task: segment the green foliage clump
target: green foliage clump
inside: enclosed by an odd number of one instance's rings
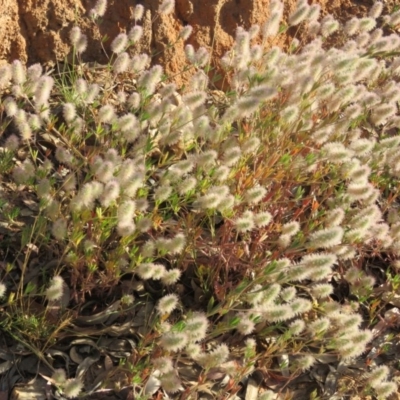
[[[354,18],[343,25],[330,14],[319,20],[319,7],[300,0],[288,23],[304,29],[303,40],[294,39],[287,52],[265,43],[290,28],[282,25],[283,3],[271,0],[269,20],[261,27],[238,28],[234,45],[221,60],[224,72],[223,106],[212,98],[213,82],[209,82],[210,56],[207,50],[185,46],[192,78],[184,88],[177,88],[160,65],[152,65],[149,54],[131,54],[142,34],[143,6],[135,7],[135,24],[129,32],[119,34],[111,43],[112,56],[107,66],[93,70],[80,62],[88,41],[77,25],[70,33],[74,63],[51,75],[36,64],[26,69],[18,59],[0,69],[1,136],[0,169],[5,185],[0,189],[1,233],[8,238],[0,248],[8,263],[1,278],[0,293],[5,311],[0,323],[18,341],[43,354],[73,327],[77,312],[91,295],[117,302],[120,315],[147,302],[153,304],[147,324],[137,336],[136,364],[143,368],[118,367],[134,382],[136,394],[148,398],[160,387],[170,394],[184,390],[189,396],[202,386],[217,368],[230,378],[226,393],[236,394],[239,382],[258,368],[268,368],[295,378],[328,355],[343,363],[350,363],[368,351],[380,299],[372,290],[378,283],[364,266],[377,255],[395,263],[400,253],[400,220],[397,210],[400,146],[398,104],[400,97],[400,38],[390,30],[399,23],[398,12],[380,18],[383,5],[377,1],[366,18]],[[379,366],[369,372],[367,390],[373,388],[381,399],[396,391],[396,385],[386,380],[390,370]],[[80,376],[67,378],[65,371],[54,368],[53,384],[67,396],[75,397],[85,388]],[[182,361],[196,365],[198,381],[187,384],[181,377]],[[346,281],[354,301],[339,302],[335,282]],[[99,0],[89,15],[99,25],[108,3]],[[38,257],[42,272],[30,283],[32,253]],[[160,7],[161,16],[174,11],[174,1],[165,0]],[[52,325],[50,313],[56,307],[63,323]],[[373,305],[369,321],[358,307]],[[184,27],[177,40],[187,40],[192,28]],[[41,330],[26,326],[41,319]],[[30,213],[15,212],[17,206],[25,210],[30,203]],[[123,293],[115,288],[130,283]],[[259,399],[270,397],[267,391]]]

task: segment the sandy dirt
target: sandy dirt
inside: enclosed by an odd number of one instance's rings
[[[83,54],[83,61],[90,62],[107,63],[110,52],[109,47],[112,40],[118,33],[129,30],[133,24],[134,0],[109,0],[107,11],[102,21],[96,25],[88,17],[88,11],[95,5],[95,0],[0,0],[0,63],[19,59],[29,65],[38,62],[48,66],[53,66],[57,60],[61,61],[71,54],[71,48],[68,37],[69,32],[74,25],[78,25],[89,38],[88,50]],[[140,44],[131,50],[132,53],[144,52],[154,54],[153,63],[159,63],[164,66],[167,74],[175,76],[175,81],[179,84],[185,81],[185,74],[180,74],[185,64],[184,43],[177,40],[180,29],[187,24],[193,25],[193,34],[188,42],[196,48],[203,46],[212,51],[213,64],[219,73],[218,63],[222,56],[232,45],[236,28],[241,26],[247,29],[254,24],[262,24],[268,17],[268,8],[269,0],[176,0],[176,9],[172,14],[154,19],[160,1],[145,0],[140,2],[146,9],[145,16],[141,23],[144,28],[144,34]],[[350,15],[363,14],[372,1],[330,0],[319,0],[324,14],[331,13],[340,19]],[[285,47],[289,37],[295,33],[294,27],[275,44]],[[294,9],[295,0],[285,0],[285,18]],[[103,51],[101,44],[101,39],[106,37]]]

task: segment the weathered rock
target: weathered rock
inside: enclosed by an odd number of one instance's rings
[[[0,61],[10,62],[17,58],[28,64],[39,63],[51,65],[57,60],[64,60],[71,50],[68,37],[70,29],[75,25],[79,25],[89,40],[88,50],[83,54],[82,60],[106,63],[111,55],[109,48],[111,41],[118,33],[129,30],[133,24],[134,0],[109,0],[107,11],[102,21],[96,24],[89,19],[88,12],[95,4],[95,0],[0,0]],[[179,84],[185,80],[185,75],[180,74],[186,62],[183,41],[177,40],[180,29],[188,23],[193,26],[193,36],[187,41],[195,47],[203,46],[212,51],[212,63],[216,66],[224,53],[231,47],[236,28],[242,26],[247,29],[254,24],[262,24],[268,17],[268,0],[176,0],[175,11],[169,15],[156,17],[156,12],[161,0],[144,0],[140,2],[146,9],[145,16],[141,23],[144,28],[144,35],[139,45],[131,52],[147,52],[154,55],[153,62],[162,64],[169,75]],[[323,13],[346,14],[362,13],[360,6],[354,10],[350,0],[319,0]],[[296,0],[285,0],[285,17],[291,12],[295,5]],[[284,46],[286,38],[282,38],[278,44]],[[101,45],[101,38],[109,38],[103,42],[104,50]]]

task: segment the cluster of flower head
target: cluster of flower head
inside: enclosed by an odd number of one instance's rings
[[[400,217],[393,211],[386,220],[378,204],[381,195],[376,178],[398,179],[400,175],[400,136],[392,133],[400,124],[397,105],[400,98],[400,57],[377,58],[400,50],[400,37],[394,34],[385,35],[383,29],[400,23],[399,11],[380,19],[383,4],[377,1],[366,18],[353,18],[343,25],[330,14],[319,20],[320,5],[301,0],[287,22],[292,26],[302,24],[308,37],[307,44],[294,40],[288,53],[275,46],[267,50],[259,44],[278,34],[283,13],[283,3],[271,0],[269,19],[263,26],[237,30],[234,46],[220,61],[228,75],[233,95],[225,111],[207,105],[209,79],[204,70],[210,59],[207,49],[187,45],[185,51],[194,73],[184,92],[180,92],[174,83],[166,83],[162,66],[151,66],[148,54],[130,55],[128,48],[140,40],[143,30],[137,23],[143,16],[143,6],[135,7],[135,24],[128,33],[121,33],[111,42],[112,58],[109,78],[113,83],[127,75],[134,78],[135,89],[128,93],[120,91],[113,96],[105,96],[105,87],[78,77],[61,105],[64,131],[69,139],[84,140],[84,132],[94,132],[104,148],[87,163],[78,150],[58,143],[53,161],[63,167],[63,174],[48,159],[39,165],[28,158],[16,165],[11,174],[16,184],[32,186],[51,225],[50,232],[58,241],[72,242],[87,255],[109,239],[100,228],[107,218],[106,228],[121,239],[125,258],[121,263],[143,280],[155,280],[169,288],[179,281],[183,271],[170,265],[192,245],[182,223],[177,232],[156,236],[158,218],[162,210],[188,208],[193,215],[219,216],[237,236],[247,241],[259,232],[264,232],[271,250],[281,255],[290,250],[303,249],[302,257],[272,259],[261,283],[255,282],[235,304],[239,310],[231,327],[243,336],[255,334],[258,326],[284,324],[293,340],[317,343],[336,352],[343,360],[350,360],[363,353],[372,336],[370,331],[361,329],[362,316],[330,300],[333,288],[329,281],[335,273],[335,264],[354,259],[361,245],[371,245],[400,255]],[[56,81],[37,64],[26,69],[18,60],[0,69],[0,89],[7,93],[1,104],[18,132],[6,138],[5,148],[13,152],[22,143],[32,143],[54,118],[49,100]],[[184,353],[206,370],[229,361],[230,348],[222,343],[205,352],[199,342],[205,340],[211,324],[205,313],[193,312],[177,326],[164,323],[159,345],[167,354],[153,361],[164,390],[172,392],[181,389],[181,381],[173,365],[173,353]],[[285,222],[276,219],[283,207],[274,203],[271,180],[283,175],[289,180],[323,185],[328,180],[334,181],[329,196],[321,206],[325,210],[308,227],[303,220],[291,219],[291,210],[285,210]],[[345,276],[356,294],[361,294],[374,283],[373,279],[351,267]],[[156,309],[163,322],[180,307],[177,294],[167,294],[159,300]],[[370,384],[383,397],[394,386],[386,381],[387,370],[371,372]],[[69,36],[76,54],[82,54],[87,46],[87,37],[75,26]],[[49,301],[60,300],[64,280],[56,275],[45,292]],[[276,175],[255,174],[244,179],[240,173],[255,167],[264,161],[265,169],[276,168]],[[260,122],[262,129],[236,135],[235,127],[252,119]],[[322,314],[306,324],[301,317],[313,308],[313,301],[319,304]],[[95,20],[106,14],[106,1],[99,0],[89,15]],[[283,161],[286,149],[278,146],[290,142],[295,144],[288,168]],[[325,38],[336,34],[339,47],[324,48]],[[165,0],[159,10],[165,14],[173,11],[174,1]],[[184,27],[178,38],[185,40],[191,33],[191,27]],[[179,223],[166,217],[165,226],[174,228]],[[304,370],[312,366],[312,359],[303,358]],[[109,254],[116,262],[120,253]],[[82,229],[87,240],[78,239]],[[159,157],[163,152],[174,157]]]

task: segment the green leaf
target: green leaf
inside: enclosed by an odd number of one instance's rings
[[[244,280],[234,289],[233,293],[236,294],[241,294],[245,288],[249,285],[250,282],[248,280]]]
[[[280,163],[281,163],[286,167],[288,167],[289,166],[291,162],[291,158],[290,154],[284,154],[280,159]]]
[[[240,322],[240,318],[238,317],[234,317],[233,319],[229,321],[229,326],[232,327],[236,327]]]
[[[186,322],[184,321],[179,321],[179,322],[175,324],[172,328],[172,331],[177,332],[181,332],[185,329],[186,325]]]
[[[277,264],[276,260],[275,260],[270,263],[264,268],[264,275],[267,275],[272,273],[276,270],[277,266]]]
[[[298,200],[302,199],[305,192],[305,190],[302,186],[298,186],[295,193],[294,198],[296,200]]]
[[[21,240],[21,248],[23,248],[30,242],[32,234],[32,229],[34,229],[30,226],[25,226],[23,230],[22,229]]]
[[[36,287],[36,285],[32,282],[28,282],[28,283],[25,289],[25,294],[28,295],[34,291],[35,291]]]
[[[288,26],[284,24],[281,24],[279,29],[278,34],[280,34],[284,32],[288,29]]]
[[[209,315],[212,311],[215,303],[215,300],[213,296],[212,295],[208,303],[207,308],[207,312]]]

